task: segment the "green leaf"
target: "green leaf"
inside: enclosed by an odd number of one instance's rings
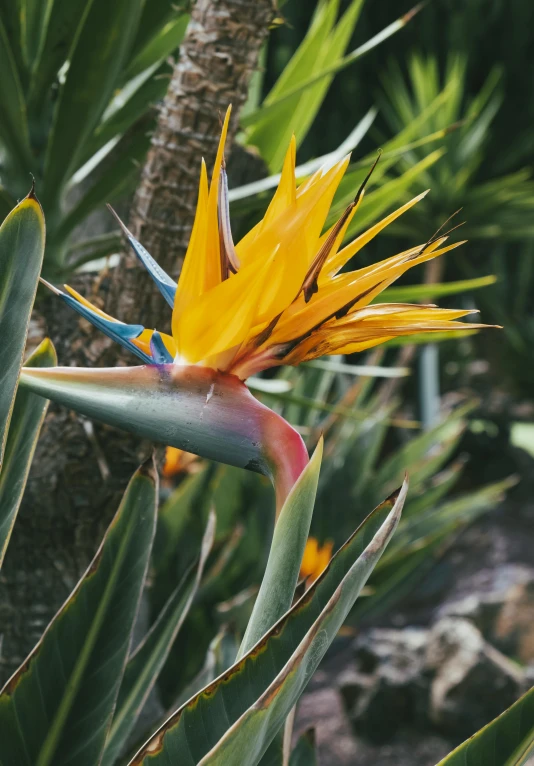
[[[234,663],[238,647],[236,636],[232,633],[224,626],[211,642],[209,646],[204,664],[201,670],[193,680],[186,688],[181,691],[177,703],[174,707],[181,706],[202,689],[216,679]]]
[[[39,113],[42,105],[49,94],[50,87],[56,78],[60,69],[69,56],[73,41],[77,38],[91,4],[85,0],[54,0],[50,14],[49,21],[40,54],[36,60],[34,65],[30,87],[29,101],[33,110]]]
[[[279,166],[282,153],[288,142],[288,132],[294,125],[298,143],[303,138],[314,119],[335,74],[352,64],[389,37],[404,27],[414,14],[405,14],[348,54],[343,55],[360,11],[362,3],[357,0],[349,8],[333,33],[319,43],[311,34],[313,26],[300,47],[311,53],[311,61],[303,57],[297,72],[293,72],[293,64],[301,50],[299,49],[265,100],[261,107],[242,116],[241,121],[243,127],[251,128],[247,142],[257,146],[271,168]],[[278,142],[278,157],[271,158]],[[275,133],[270,137],[269,129]],[[279,136],[286,136],[279,142]]]
[[[154,549],[154,567],[157,575],[164,571],[169,565],[176,552],[186,546],[185,539],[190,528],[198,519],[197,507],[202,503],[202,491],[206,484],[206,478],[207,468],[196,473],[186,476],[163,504],[158,515],[158,529]],[[189,538],[186,544],[190,544]]]
[[[140,51],[147,46],[150,42],[167,23],[171,21],[180,13],[184,13],[190,4],[188,0],[150,0],[150,2],[145,2],[143,8],[131,54],[134,58]]]
[[[111,766],[122,750],[136,722],[144,704],[160,673],[177,635],[193,602],[201,580],[205,564],[213,543],[216,523],[215,514],[211,512],[202,543],[199,561],[195,568],[189,571],[170,597],[147,635],[129,659],[120,688],[113,720],[106,742],[106,747],[100,766]]]
[[[534,687],[507,710],[472,736],[441,761],[437,766],[526,766],[528,757],[534,753]]]
[[[22,389],[17,392],[7,440],[4,459],[0,473],[0,570],[11,534],[26,482],[42,422],[48,406],[46,400]],[[26,366],[33,367],[52,366],[58,362],[54,348],[49,340],[44,340],[26,362]]]
[[[22,48],[28,70],[31,70],[43,46],[46,33],[54,0],[21,0],[21,15]]]
[[[149,40],[142,50],[137,54],[132,62],[128,65],[124,77],[125,80],[129,80],[135,77],[144,71],[162,62],[175,51],[181,44],[188,25],[190,16],[184,12],[171,19],[159,28],[153,38]]]
[[[315,742],[315,730],[312,727],[303,733],[299,738],[294,749],[291,754],[289,762],[289,766],[319,766],[318,757]]]
[[[0,140],[17,161],[19,172],[29,172],[32,166],[28,127],[23,93],[19,75],[6,30],[0,19],[0,102],[2,106],[2,113],[0,121]]]
[[[23,89],[25,89],[27,72],[22,58],[21,31],[20,4],[21,0],[0,0],[0,20],[4,27],[8,39],[12,45],[12,51]]]
[[[128,86],[117,93],[112,103],[104,115],[101,122],[83,149],[83,153],[80,157],[80,167],[91,160],[106,144],[115,140],[127,131],[142,118],[151,107],[164,97],[167,89],[172,71],[166,62],[135,88],[127,90]],[[140,160],[136,156],[134,160]],[[147,133],[148,129],[142,132]]]
[[[70,235],[74,228],[80,223],[93,211],[107,202],[112,203],[129,192],[139,177],[139,167],[150,145],[150,138],[145,131],[140,131],[133,135],[125,135],[116,146],[113,152],[106,160],[105,166],[95,182],[84,194],[64,218],[55,236],[55,242],[64,242]]]
[[[432,448],[443,443],[450,438],[459,438],[459,430],[462,426],[462,419],[474,408],[475,403],[471,401],[457,409],[447,417],[443,419],[432,428],[420,434],[415,438],[410,440],[383,462],[373,481],[380,487],[385,488],[392,484],[397,484],[404,471],[408,470],[412,473],[415,463],[425,463]]]
[[[0,226],[0,333],[3,340],[0,349],[0,466],[1,463],[25,345],[28,326],[35,296],[43,257],[45,240],[45,224],[42,210],[32,191],[24,200],[17,205]]]
[[[389,208],[398,200],[402,193],[411,189],[415,180],[429,168],[439,161],[445,152],[439,149],[432,152],[419,162],[411,167],[398,177],[387,181],[377,188],[373,189],[365,196],[365,203],[361,207],[361,214],[353,218],[345,236],[349,238],[364,230],[373,223]]]
[[[363,0],[353,0],[343,16],[334,28],[339,1],[330,0],[319,5],[311,27],[303,42],[266,98],[265,105],[273,110],[272,114],[259,109],[260,117],[249,134],[247,142],[257,147],[270,169],[274,172],[281,168],[286,150],[293,131],[299,145],[307,133],[333,79],[333,75],[321,76],[324,69],[341,58],[348,44],[363,5]],[[283,100],[278,108],[274,109],[272,105]],[[310,82],[310,75],[320,75]],[[307,82],[306,86],[299,88],[303,81]],[[288,88],[291,98],[287,95]]]
[[[237,659],[241,659],[267,632],[291,606],[299,576],[300,567],[309,533],[317,488],[323,448],[323,442],[321,438],[310,461],[300,476],[290,493],[281,511],[275,526],[267,566],[248,626],[238,653]]]
[[[0,696],[0,763],[4,766],[53,766],[94,766],[100,759],[118,691],[131,638],[131,633],[145,579],[154,532],[156,515],[157,475],[152,461],[141,468],[131,480],[118,511],[91,565],[28,658],[7,683]]]
[[[225,763],[247,766],[257,763],[289,713],[326,651],[395,530],[407,490],[406,483],[402,489],[377,508],[332,559],[324,573],[292,608],[261,640],[254,648],[223,675],[176,712],[143,747],[131,762],[130,766],[165,766]]]
[[[497,277],[493,275],[488,276],[445,283],[435,283],[431,284],[391,287],[385,289],[374,302],[409,302],[421,300],[432,300],[438,298],[457,294],[485,287],[493,284],[497,281]]]
[[[46,199],[57,203],[62,193],[64,184],[75,166],[77,156],[98,122],[116,87],[118,77],[136,30],[143,0],[93,0],[85,13],[83,22],[76,35],[70,56],[70,63],[64,84],[60,88],[45,163]]]

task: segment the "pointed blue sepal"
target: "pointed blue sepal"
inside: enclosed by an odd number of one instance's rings
[[[108,208],[114,216],[137,256],[146,269],[170,307],[174,307],[174,299],[177,288],[177,284],[158,264],[139,241],[135,238],[109,204]]]
[[[171,364],[173,361],[173,357],[167,349],[159,332],[154,329],[150,342],[150,347],[153,359],[156,364]]]
[[[177,288],[177,283],[172,280],[161,268],[144,247],[130,234],[128,239],[137,256],[144,266],[150,275],[168,304],[173,308],[175,295]]]
[[[152,358],[130,341],[139,337],[145,328],[141,325],[130,325],[105,319],[95,312],[77,301],[73,296],[57,290],[57,294],[73,309],[106,335],[133,353],[144,362],[150,364],[152,363]]]

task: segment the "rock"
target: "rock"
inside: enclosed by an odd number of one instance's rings
[[[297,714],[294,729],[296,740],[300,732],[311,726],[316,726],[316,743],[321,766],[352,766],[356,761],[357,749],[350,725],[339,694],[335,689],[326,687],[303,695],[297,709]]]
[[[355,644],[355,668],[340,675],[338,681],[342,697],[354,728],[374,742],[384,742],[392,738],[400,727],[420,721],[424,716],[428,683],[423,676],[427,631],[415,628],[410,628],[403,630],[393,630],[375,629],[358,639]]]
[[[445,617],[437,622],[430,631],[426,654],[426,670],[431,678],[429,708],[430,720],[442,730],[462,737],[470,735],[502,712],[519,697],[523,689],[523,673],[518,666],[485,641],[480,631],[469,621],[463,618]]]
[[[440,616],[462,617],[471,620],[482,633],[485,638],[503,652],[517,657],[523,662],[528,663],[534,661],[534,570],[526,566],[514,564],[507,564],[498,567],[494,570],[486,570],[478,574],[468,586],[473,592],[468,596],[445,605],[439,612]]]

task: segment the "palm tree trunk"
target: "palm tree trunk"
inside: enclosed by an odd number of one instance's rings
[[[152,139],[151,146],[133,202],[130,215],[130,229],[162,267],[175,278],[179,273],[192,226],[196,204],[201,156],[210,170],[215,158],[220,130],[220,118],[231,103],[233,110],[228,135],[229,148],[237,128],[239,112],[246,99],[249,81],[258,64],[259,51],[274,17],[274,0],[196,0],[189,26]],[[146,309],[145,324],[153,327],[161,317],[161,300],[147,280],[140,280],[135,256],[129,253],[123,256],[121,267],[115,273],[108,305],[126,321],[138,321],[140,304]]]
[[[27,487],[0,578],[0,681],[9,677],[31,649],[88,564],[131,474],[153,447],[126,434],[88,422],[73,413],[51,406],[41,433]],[[218,116],[232,102],[233,116],[228,136],[229,146],[237,128],[239,111],[246,98],[249,80],[257,65],[259,52],[274,15],[273,0],[197,0],[157,125],[132,208],[130,222],[131,229],[163,267],[177,276],[191,229],[196,201],[200,156],[204,156],[209,167],[213,164],[220,129]],[[124,363],[119,350],[52,297],[41,300],[38,334],[48,334],[56,344],[60,364],[96,365],[105,366]],[[124,254],[113,274],[98,277],[99,294],[104,296],[104,306],[125,321],[143,322],[148,326],[164,329],[169,321],[168,309],[144,271],[139,268],[129,252]],[[87,295],[91,290],[91,281],[85,275],[76,286]]]

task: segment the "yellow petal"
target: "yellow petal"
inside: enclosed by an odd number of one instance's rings
[[[223,125],[209,191],[205,163],[202,159],[196,214],[189,244],[183,265],[175,297],[173,316],[173,336],[177,331],[177,326],[184,311],[201,295],[219,284],[221,279],[219,240],[218,213],[217,209],[220,172],[231,109],[229,106]]]
[[[197,363],[234,346],[242,342],[248,334],[255,321],[260,299],[269,270],[272,266],[272,257],[258,268],[252,265],[243,268],[235,275],[231,276],[215,288],[202,295],[183,315],[179,323],[176,339],[179,354],[189,363]]]
[[[272,222],[289,208],[293,207],[296,201],[296,181],[295,177],[296,157],[296,142],[295,135],[293,134],[286,154],[279,184],[266,212],[261,224],[262,230],[272,224]]]
[[[294,206],[296,198],[295,168],[296,160],[296,141],[293,135],[286,154],[280,180],[274,195],[266,211],[264,218],[245,235],[236,246],[236,251],[243,266],[247,261],[247,257],[254,252],[253,245],[258,235],[278,217],[283,214],[285,210]]]
[[[220,248],[218,214],[218,190],[222,163],[224,158],[224,149],[231,112],[231,105],[227,110],[223,124],[211,180],[207,209],[206,267],[205,276],[205,290],[209,290],[221,282]]]
[[[323,270],[323,281],[333,276],[358,252],[375,237],[382,230],[425,197],[428,192],[428,190],[414,198],[399,208],[371,227],[356,238],[338,253],[334,253],[327,261]]]
[[[455,243],[446,247],[435,249],[431,246],[422,254],[412,258],[421,248],[415,248],[374,265],[360,270],[339,275],[320,288],[318,293],[307,305],[301,296],[287,311],[279,322],[271,339],[273,343],[279,343],[303,335],[357,297],[361,296],[353,307],[353,311],[361,308],[369,303],[388,286],[409,269],[425,261],[439,256],[463,243]]]
[[[206,166],[202,159],[197,205],[194,223],[188,247],[182,268],[175,297],[172,321],[173,335],[176,337],[178,323],[182,314],[191,304],[197,298],[205,291],[205,265],[206,253],[207,219],[208,186]]]
[[[141,350],[145,352],[146,354],[151,355],[150,342],[153,332],[153,330],[146,329],[135,339],[130,341],[137,346]],[[176,356],[177,350],[176,344],[172,336],[159,332],[165,346],[173,358]]]
[[[64,287],[67,292],[80,303],[97,314],[101,317],[112,322],[124,324],[118,320],[100,309],[76,291],[76,290],[65,284]]]
[[[284,361],[289,364],[295,364],[329,354],[353,353],[378,345],[396,337],[425,333],[443,332],[453,330],[464,330],[483,329],[485,325],[444,320],[430,320],[424,321],[402,322],[397,321],[391,323],[387,322],[370,324],[363,322],[337,327],[333,324],[322,328],[305,340],[291,352]]]
[[[259,257],[249,259],[251,265],[259,263],[270,254],[276,253],[270,275],[262,294],[256,319],[258,323],[270,320],[289,306],[298,294],[316,252],[322,227],[330,204],[346,166],[346,159],[326,173],[324,178],[291,210],[279,217],[274,224],[257,237],[255,245]]]

